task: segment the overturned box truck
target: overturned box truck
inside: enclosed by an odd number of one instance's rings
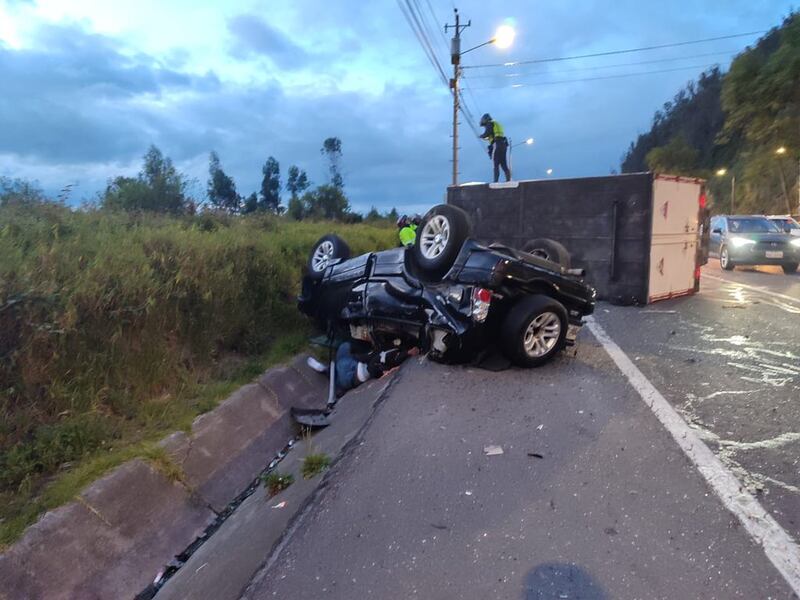
[[[522,249],[533,240],[545,238],[558,242],[568,250],[572,268],[585,268],[587,282],[597,288],[599,299],[622,304],[643,304],[693,293],[699,290],[700,268],[708,260],[708,211],[706,207],[705,182],[699,179],[647,173],[571,179],[518,181],[496,184],[467,184],[448,187],[447,202],[465,210],[473,221],[473,236],[484,243],[499,243]]]

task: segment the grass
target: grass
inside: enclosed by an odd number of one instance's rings
[[[305,479],[310,479],[323,472],[330,466],[331,460],[329,456],[323,453],[310,453],[304,458],[301,470],[302,474]]]
[[[174,430],[188,430],[196,416],[211,409],[241,385],[305,348],[310,329],[295,307],[300,273],[314,240],[333,229],[348,241],[354,254],[394,244],[394,230],[362,225],[297,222],[271,217],[233,218],[204,215],[182,218],[111,213],[100,211],[74,212],[57,205],[0,206],[0,544],[11,544],[43,511],[71,500],[90,482],[132,457],[144,457],[171,476],[180,476],[154,449],[157,441]]]
[[[269,497],[273,496],[286,489],[294,482],[294,476],[291,474],[286,474],[278,471],[274,471],[262,477],[263,484],[267,490]]]

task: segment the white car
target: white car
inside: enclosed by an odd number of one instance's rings
[[[800,225],[791,215],[771,215],[766,217],[776,223],[784,232],[789,233],[794,236],[800,236]]]

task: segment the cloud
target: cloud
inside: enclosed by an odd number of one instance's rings
[[[132,153],[138,153],[162,132],[174,131],[174,125],[161,110],[164,99],[174,93],[208,93],[218,89],[221,83],[213,73],[197,76],[165,68],[156,60],[144,54],[126,55],[112,39],[87,32],[75,25],[63,26],[49,25],[39,28],[33,48],[14,50],[0,46],[0,81],[4,82],[0,100],[0,153],[13,153],[40,161],[58,162],[66,165],[88,161],[111,161],[129,158]]]
[[[305,65],[309,59],[309,55],[299,46],[292,42],[288,36],[272,26],[256,15],[242,14],[231,18],[228,22],[228,28],[234,39],[232,54],[236,57],[246,57],[253,54],[266,56],[277,66],[283,68],[295,68]]]

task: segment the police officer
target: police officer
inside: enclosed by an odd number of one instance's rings
[[[401,246],[406,247],[410,247],[415,243],[416,235],[416,225],[409,219],[407,215],[403,215],[397,219],[396,223]]]
[[[494,182],[498,182],[499,178],[499,171],[501,167],[508,182],[511,178],[511,173],[507,163],[507,159],[508,141],[504,134],[503,127],[487,113],[481,117],[480,124],[484,129],[484,133],[479,137],[489,141],[488,153],[494,164]]]

